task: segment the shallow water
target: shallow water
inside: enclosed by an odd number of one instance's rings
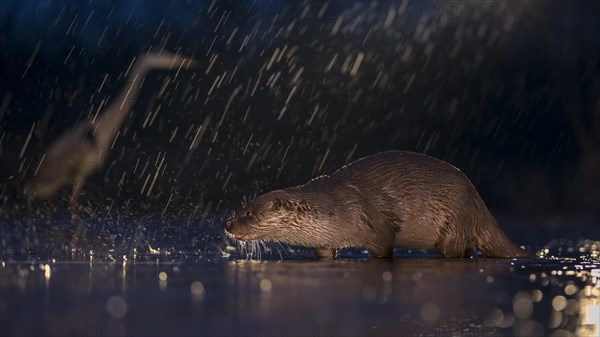
[[[0,336],[40,335],[127,336],[158,335],[244,336],[505,336],[598,336],[600,312],[600,261],[598,257],[599,242],[580,242],[581,258],[545,257],[530,260],[490,259],[441,259],[397,253],[394,260],[377,260],[357,258],[328,261],[316,261],[309,258],[259,261],[216,258],[209,262],[183,258],[165,260],[164,256],[147,256],[146,261],[90,262],[2,262],[0,268],[0,314],[3,319]]]
[[[419,253],[396,250],[394,259],[374,260],[362,249],[341,249],[339,261],[316,261],[311,250],[274,244],[241,245],[222,238],[222,226],[193,223],[185,223],[118,220],[89,220],[84,225],[84,239],[72,240],[73,226],[69,221],[50,222],[28,220],[19,225],[0,226],[2,248],[0,252],[0,336],[162,336],[166,335],[237,336],[600,336],[600,240],[575,239],[578,235],[595,236],[596,221],[570,221],[571,226],[560,226],[565,232],[538,231],[535,221],[502,220],[509,236],[527,243],[526,250],[538,253],[535,259],[443,259],[434,253]]]

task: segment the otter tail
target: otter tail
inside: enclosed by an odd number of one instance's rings
[[[507,238],[503,232],[496,226],[490,226],[480,231],[476,237],[476,246],[488,257],[512,258],[515,257],[532,257],[531,254],[517,246]]]
[[[505,234],[496,222],[494,218],[484,205],[482,212],[485,216],[482,222],[475,227],[475,243],[478,249],[482,251],[487,257],[507,258],[524,257],[533,257],[532,255],[512,242]]]

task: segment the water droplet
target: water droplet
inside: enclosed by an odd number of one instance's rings
[[[126,315],[127,311],[127,305],[124,299],[118,296],[112,296],[107,300],[106,305],[107,312],[113,317],[118,319],[122,318]]]

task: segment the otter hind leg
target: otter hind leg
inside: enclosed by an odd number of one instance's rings
[[[475,246],[472,244],[467,244],[467,245],[465,248],[463,257],[468,258],[477,257],[477,254],[475,250]]]
[[[466,247],[465,243],[458,239],[451,240],[447,238],[442,241],[438,244],[441,254],[445,257],[449,257],[460,258],[470,256],[470,250]]]
[[[334,248],[317,248],[315,249],[316,257],[319,259],[334,259],[336,256],[336,249]]]

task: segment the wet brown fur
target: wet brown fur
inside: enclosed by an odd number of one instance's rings
[[[240,214],[229,219],[226,230],[240,240],[261,240],[282,242],[315,248],[318,258],[333,258],[337,248],[352,247],[364,247],[375,257],[391,257],[395,245],[405,249],[422,250],[438,249],[446,257],[462,257],[471,255],[476,247],[489,257],[524,257],[530,255],[511,242],[499,227],[472,184],[460,170],[445,162],[423,154],[401,151],[389,151],[363,158],[341,168],[329,176],[318,177],[303,185],[263,194],[246,205]]]

